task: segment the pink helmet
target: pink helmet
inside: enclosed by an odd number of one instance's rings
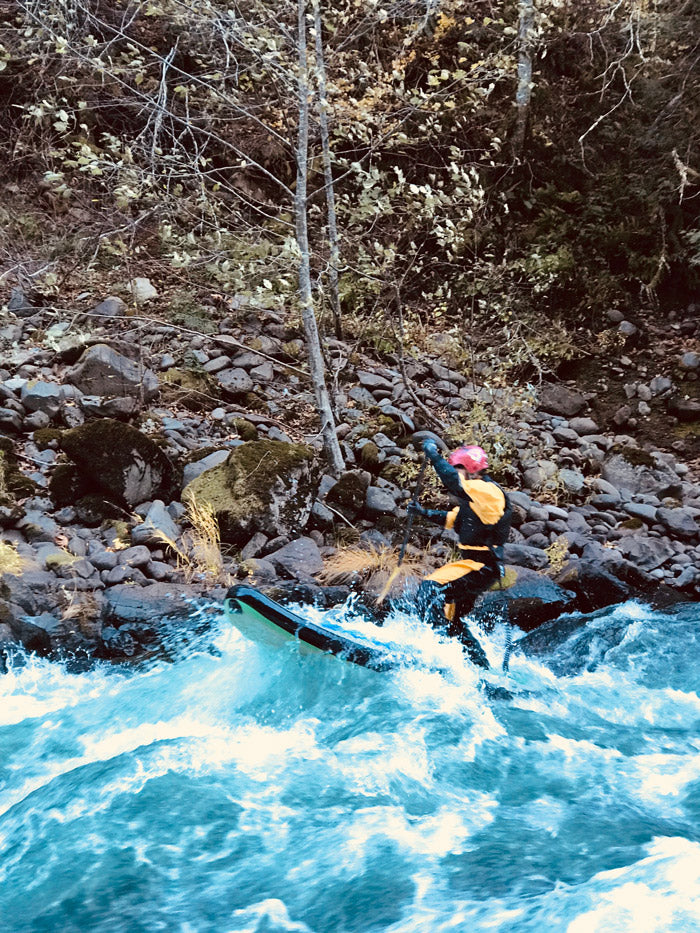
[[[488,458],[486,453],[481,447],[473,445],[463,445],[458,448],[449,456],[448,461],[452,466],[463,466],[469,474],[478,473],[484,470],[488,467]]]

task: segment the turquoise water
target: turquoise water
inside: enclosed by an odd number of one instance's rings
[[[323,655],[303,656],[293,642],[277,648],[249,642],[219,614],[212,635],[176,662],[158,661],[137,670],[101,668],[78,674],[57,663],[31,659],[0,677],[0,929],[3,933],[95,931],[211,931],[217,933],[411,933],[439,931],[607,931],[700,931],[700,653],[697,605],[667,616],[631,603],[611,611],[614,622],[627,630],[622,642],[602,655],[595,670],[555,675],[546,662],[513,655],[511,674],[492,677],[515,693],[513,701],[489,700],[459,649],[406,617],[390,620],[389,631],[415,647],[416,663],[398,671],[375,673]],[[493,662],[501,663],[503,632],[496,630],[486,644]]]

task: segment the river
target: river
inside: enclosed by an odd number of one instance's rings
[[[682,933],[700,930],[700,609],[696,604],[665,615],[631,602],[587,623],[591,628],[613,622],[623,633],[622,642],[602,652],[593,670],[566,667],[563,649],[534,659],[514,654],[509,674],[492,677],[512,692],[513,699],[490,699],[458,648],[426,630],[414,664],[379,674],[324,655],[303,656],[294,644],[275,649],[248,641],[216,611],[213,630],[184,655],[131,668],[98,667],[78,673],[61,664],[29,657],[0,677],[0,929],[5,933],[134,933],[160,931],[188,933],[440,933],[444,931]],[[496,630],[485,643],[496,666],[503,654],[503,631]],[[411,620],[397,619],[396,628],[417,631]]]

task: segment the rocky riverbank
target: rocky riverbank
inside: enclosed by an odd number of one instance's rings
[[[448,341],[440,353],[395,357],[327,339],[328,362],[336,374],[339,434],[349,470],[337,480],[325,470],[300,332],[277,315],[260,309],[210,308],[211,334],[184,329],[143,310],[157,305],[157,291],[145,280],[134,280],[130,292],[141,289],[138,305],[112,295],[96,304],[84,295],[72,314],[36,305],[15,289],[0,321],[0,649],[20,645],[39,653],[117,659],[137,657],[184,638],[205,621],[207,600],[220,601],[228,583],[245,579],[263,587],[324,599],[318,578],[326,560],[347,542],[380,549],[397,543],[405,526],[405,510],[420,454],[414,433],[451,426],[454,442],[471,432],[477,440],[486,420],[498,478],[509,488],[516,512],[507,552],[510,619],[527,630],[563,612],[588,611],[635,596],[651,602],[697,599],[700,591],[700,490],[692,460],[698,406],[694,392],[700,357],[681,342],[666,372],[654,372],[624,356],[601,375],[601,386],[552,382],[524,391],[497,389],[471,376]],[[450,534],[417,521],[413,545],[433,565],[450,558]],[[210,502],[221,532],[222,550],[215,553],[197,509]],[[610,381],[616,379],[625,401],[611,407]],[[485,607],[504,601],[502,592],[485,597]],[[653,440],[644,427],[666,424]]]

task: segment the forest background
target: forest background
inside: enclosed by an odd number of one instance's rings
[[[494,386],[536,381],[546,374],[575,375],[578,363],[621,352],[625,339],[609,318],[678,323],[697,312],[700,254],[698,138],[700,134],[700,7],[680,0],[455,0],[222,2],[168,0],[0,0],[0,148],[4,165],[0,206],[0,280],[66,310],[81,293],[111,294],[117,282],[147,275],[167,298],[159,310],[169,321],[206,332],[225,316],[275,310],[303,337],[329,459],[338,470],[343,460],[333,434],[334,395],[354,346],[393,366],[423,352],[445,352],[452,363]]]

